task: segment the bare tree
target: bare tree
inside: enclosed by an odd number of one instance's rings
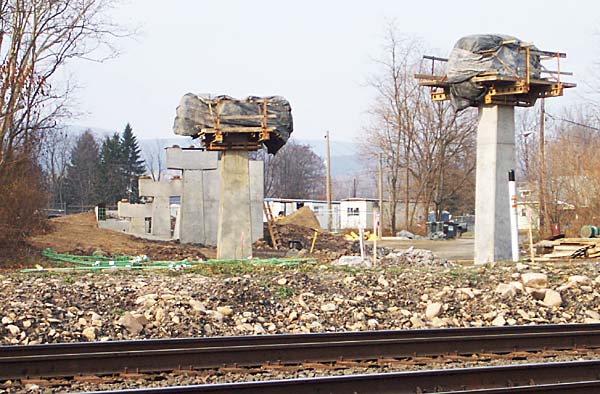
[[[100,55],[102,59],[115,53],[107,38],[118,34],[119,30],[116,26],[108,22],[105,13],[110,7],[110,0],[0,0],[0,59],[2,66],[0,71],[0,167],[13,158],[14,151],[19,148],[32,149],[35,145],[30,143],[36,138],[36,132],[54,126],[57,118],[68,113],[66,106],[72,87],[69,83],[60,84],[55,78],[57,73],[70,59],[86,57],[103,49],[109,49]]]
[[[372,143],[372,148],[366,148],[371,155],[382,151],[384,159],[390,204],[390,216],[392,231],[396,231],[396,208],[400,198],[400,185],[402,175],[404,179],[405,224],[408,224],[410,197],[410,154],[414,140],[415,130],[417,125],[414,108],[423,93],[412,76],[414,71],[419,67],[422,50],[420,41],[414,38],[399,35],[393,24],[387,26],[384,45],[384,55],[375,61],[380,70],[369,79],[369,85],[375,89],[377,95],[370,111],[372,122],[367,130],[368,138]]]
[[[71,82],[58,77],[60,71],[70,59],[95,57],[99,61],[117,54],[109,41],[112,37],[120,35],[120,29],[111,22],[106,14],[110,9],[112,0],[0,0],[0,174],[1,197],[16,196],[13,200],[0,201],[0,205],[13,203],[25,190],[35,188],[37,193],[41,174],[37,162],[41,138],[44,131],[55,128],[59,120],[69,113],[69,101],[73,86]],[[30,191],[30,201],[37,201],[26,205],[32,212],[20,214],[24,220],[16,220],[12,217],[0,217],[0,223],[21,227],[16,233],[6,229],[0,230],[0,237],[9,234],[25,235],[24,229],[36,227],[27,220],[41,220],[40,210],[46,203],[44,198],[34,198]],[[9,210],[0,212],[0,216],[11,214]]]
[[[324,195],[324,185],[325,169],[323,161],[312,149],[309,145],[300,144],[291,140],[275,155],[269,155],[263,151],[259,152],[259,156],[261,156],[265,163],[265,196],[272,197],[306,199],[322,199]]]
[[[162,173],[165,169],[164,166],[166,161],[164,144],[163,140],[157,139],[151,144],[144,145],[143,153],[143,157],[147,171],[154,181],[157,182],[161,180]]]
[[[375,62],[380,66],[378,72],[370,79],[369,84],[377,93],[369,112],[370,123],[366,128],[367,142],[362,151],[369,156],[383,153],[388,198],[390,210],[388,214],[392,231],[395,232],[398,222],[396,215],[398,203],[404,199],[404,225],[412,228],[417,206],[413,202],[422,201],[425,205],[438,211],[443,207],[454,206],[465,188],[473,184],[475,160],[474,149],[475,124],[473,112],[456,113],[448,103],[432,103],[427,89],[421,88],[413,76],[422,70],[423,44],[417,39],[399,35],[392,24],[386,30],[383,56]]]
[[[67,172],[71,158],[71,152],[73,145],[73,138],[62,128],[48,130],[44,135],[41,145],[40,160],[42,168],[46,175],[48,180],[51,197],[50,199],[52,203],[62,205],[65,203],[66,181]]]

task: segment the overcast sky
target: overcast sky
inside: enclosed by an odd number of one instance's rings
[[[124,53],[118,58],[104,63],[78,62],[73,66],[77,81],[82,88],[78,93],[79,109],[86,114],[71,123],[78,125],[121,131],[126,122],[130,122],[139,138],[171,138],[175,108],[185,92],[221,94],[242,97],[249,95],[282,95],[292,104],[296,137],[304,139],[322,138],[325,130],[331,130],[333,140],[356,140],[366,122],[365,113],[373,93],[364,83],[375,67],[371,59],[382,54],[383,26],[392,18],[401,32],[420,37],[438,55],[446,57],[458,38],[473,33],[500,33],[514,35],[543,49],[565,51],[568,56],[562,69],[576,72],[571,80],[583,86],[596,59],[600,59],[600,2],[594,1],[445,1],[259,1],[131,0],[114,11],[114,19],[126,25],[142,27],[136,39],[119,43]],[[563,98],[549,100],[550,111],[558,111],[560,106],[577,101],[578,92],[568,90]]]

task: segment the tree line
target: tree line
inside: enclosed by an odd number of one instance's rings
[[[99,141],[91,131],[87,130],[77,137],[71,147],[69,143],[69,137],[59,130],[54,132],[54,140],[46,142],[45,149],[42,153],[42,167],[45,172],[50,196],[50,206],[59,206],[69,205],[83,207],[88,207],[103,203],[110,206],[115,205],[117,201],[125,199],[131,202],[139,202],[138,177],[146,173],[146,168],[137,139],[130,124],[127,124],[121,134],[117,132],[105,137]]]

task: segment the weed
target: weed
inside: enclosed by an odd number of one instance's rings
[[[295,289],[291,287],[287,286],[281,286],[277,288],[275,293],[276,297],[285,299],[286,298],[290,298],[294,296],[295,294]]]
[[[125,314],[125,311],[121,309],[118,308],[114,310],[114,314],[117,316],[121,316]]]

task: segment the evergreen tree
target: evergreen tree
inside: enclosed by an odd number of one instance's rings
[[[77,140],[75,145],[71,152],[71,160],[67,170],[66,181],[66,200],[68,204],[87,205],[95,205],[97,202],[96,190],[97,190],[96,184],[98,176],[99,148],[94,136],[90,130],[86,130]]]
[[[130,202],[136,202],[139,200],[138,177],[145,174],[145,167],[144,162],[141,158],[141,149],[139,148],[137,140],[129,123],[127,123],[123,132],[121,139],[122,150],[124,162],[124,175],[127,180],[127,195]]]
[[[127,187],[128,181],[125,172],[125,163],[123,149],[119,133],[115,133],[111,136],[107,136],[103,141],[100,151],[100,158],[98,168],[98,181],[96,186],[97,194],[101,201],[109,205],[114,205],[120,200],[127,197]]]

